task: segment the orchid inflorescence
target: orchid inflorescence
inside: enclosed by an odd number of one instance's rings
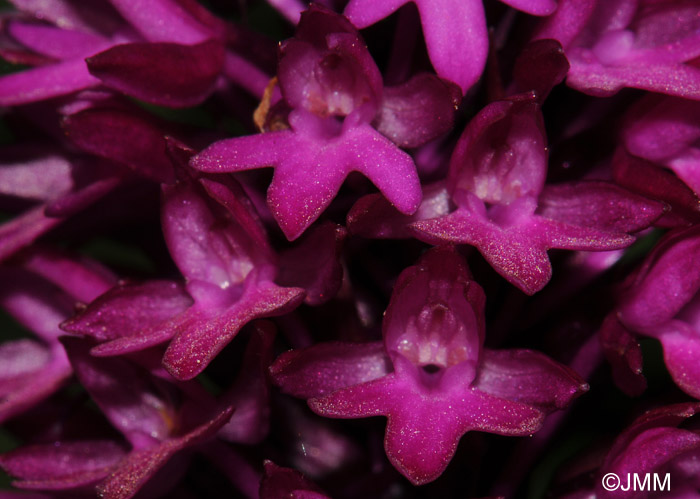
[[[237,2],[184,0],[9,0],[0,9],[0,276],[0,497],[222,497],[277,498],[434,497],[700,497],[700,162],[700,4],[695,0],[408,0],[254,0]],[[611,488],[603,477],[669,473],[671,491]]]

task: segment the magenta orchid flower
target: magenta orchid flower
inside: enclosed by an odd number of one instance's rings
[[[140,99],[167,106],[188,106],[202,101],[211,91],[224,63],[224,48],[214,32],[191,17],[187,17],[174,1],[166,0],[154,1],[148,9],[143,9],[136,1],[114,1],[112,6],[105,4],[92,7],[99,14],[93,17],[94,23],[88,26],[81,25],[69,30],[59,26],[66,21],[50,8],[38,9],[33,5],[17,5],[40,18],[56,18],[58,27],[12,20],[8,25],[9,34],[28,50],[46,57],[51,62],[26,71],[4,76],[0,80],[0,103],[7,105],[25,104],[68,94],[102,84]],[[114,7],[130,23],[114,26]],[[78,11],[67,15],[69,22],[80,17]],[[104,23],[104,17],[112,20]]]
[[[671,497],[687,498],[695,497],[700,486],[697,473],[697,461],[700,456],[700,436],[696,426],[691,421],[700,408],[697,403],[680,403],[650,410],[638,417],[615,439],[598,469],[585,474],[595,476],[595,483],[586,488],[578,486],[574,492],[565,496],[570,499],[594,497],[604,499],[633,499]],[[650,482],[648,486],[641,485],[648,476]]]
[[[346,231],[329,223],[320,226],[294,247],[277,257],[267,240],[267,235],[243,189],[232,179],[210,180],[189,178],[163,187],[162,221],[166,242],[173,258],[186,280],[186,287],[174,281],[154,281],[138,284],[126,284],[116,287],[96,300],[62,326],[67,331],[88,336],[102,342],[92,350],[95,355],[120,355],[169,342],[163,364],[177,379],[189,379],[200,373],[245,324],[256,318],[281,315],[298,306],[303,300],[312,305],[324,303],[334,296],[341,284],[343,274],[337,256]],[[178,150],[188,158],[192,152]]]
[[[599,96],[610,96],[626,86],[696,100],[700,99],[700,70],[694,62],[700,55],[700,35],[698,31],[698,16],[700,8],[696,3],[682,0],[663,2],[648,0],[617,0],[613,2],[593,0],[562,0],[556,13],[545,21],[537,33],[537,38],[553,38],[561,42],[572,66],[566,84],[580,91]]]
[[[186,289],[176,282],[158,281],[117,287],[99,298],[81,313],[61,326],[67,331],[92,337],[103,342],[92,350],[95,355],[120,355],[168,342],[169,346],[163,359],[164,365],[177,379],[189,379],[200,373],[246,323],[256,318],[284,314],[299,305],[304,298],[304,290],[296,287],[280,287],[273,282],[277,271],[274,254],[268,243],[264,232],[241,188],[232,180],[223,183],[201,178],[201,180],[182,180],[171,186],[164,186],[162,214],[164,235],[172,256],[186,279]]]
[[[673,487],[673,494],[679,497],[694,495],[700,485],[697,474],[693,471],[700,456],[700,435],[696,429],[679,427],[685,422],[695,415],[700,407],[694,403],[686,403],[650,410],[635,420],[626,431],[617,438],[601,466],[600,475],[612,472],[626,479],[627,473],[645,476],[646,473],[655,473],[662,484],[666,480],[666,473],[670,474],[668,488]],[[604,490],[601,483],[596,489],[596,494],[600,497],[640,497],[644,495],[632,487],[631,491],[619,490],[613,493]]]
[[[309,400],[309,406],[320,415],[337,418],[388,417],[384,448],[392,464],[415,485],[434,481],[448,465],[463,434],[469,431],[481,431],[514,436],[530,435],[539,429],[547,413],[565,407],[576,397],[587,390],[587,385],[572,371],[541,354],[527,350],[488,350],[483,347],[485,297],[482,290],[472,279],[461,257],[452,248],[431,249],[416,266],[405,270],[399,277],[383,322],[384,343],[355,344],[329,343],[283,354],[271,368],[275,382],[286,392]]]
[[[193,158],[192,166],[202,171],[214,173],[239,171],[270,166],[276,168],[268,193],[268,204],[277,222],[290,240],[296,239],[317,219],[334,198],[348,174],[355,170],[368,177],[400,212],[409,214],[415,211],[421,199],[420,184],[412,158],[391,142],[410,147],[419,145],[450,128],[456,98],[449,84],[428,75],[419,75],[402,86],[383,90],[382,77],[358,32],[345,18],[317,6],[313,6],[302,15],[295,37],[282,45],[278,71],[279,85],[285,104],[291,108],[286,129],[217,142]]]
[[[128,452],[121,442],[109,440],[68,441],[22,447],[0,457],[0,465],[17,479],[15,487],[38,490],[67,490],[96,485],[100,496],[124,499],[131,497],[178,453],[212,438],[233,413],[232,406],[219,408],[203,394],[187,390],[190,396],[181,407],[176,407],[177,387],[151,375],[144,369],[122,358],[102,359],[91,356],[89,341],[76,338],[64,338],[63,342],[76,375],[112,425],[122,433],[131,448]],[[171,474],[169,480],[159,485],[166,491],[176,483]],[[171,468],[171,472],[183,469],[179,465]],[[216,414],[211,420],[205,420],[211,412]]]
[[[101,85],[151,103],[171,107],[185,107],[199,104],[211,94],[222,75],[254,95],[261,97],[268,79],[265,73],[226,45],[227,38],[240,36],[234,29],[192,1],[186,6],[175,0],[158,0],[145,5],[135,0],[116,0],[92,4],[86,13],[68,3],[58,3],[52,7],[30,2],[14,1],[19,9],[44,21],[51,21],[55,26],[12,19],[8,24],[8,34],[24,49],[4,52],[14,62],[38,66],[31,69],[0,77],[0,104],[7,106],[21,105],[66,95]]]
[[[700,375],[695,355],[700,349],[700,275],[695,263],[700,251],[700,234],[697,225],[686,229],[679,229],[669,233],[649,255],[640,269],[628,284],[628,288],[616,310],[616,316],[624,328],[611,337],[616,338],[624,337],[630,331],[658,339],[663,346],[665,363],[674,381],[683,391],[696,398],[700,398]]]
[[[543,288],[550,279],[552,270],[546,250],[553,248],[577,250],[613,250],[629,246],[635,238],[627,233],[645,228],[663,213],[664,205],[631,193],[611,183],[602,181],[584,181],[545,186],[547,166],[546,138],[543,130],[539,108],[534,96],[525,94],[490,104],[471,121],[460,138],[450,160],[450,170],[447,180],[426,188],[425,200],[412,218],[402,217],[375,196],[361,199],[349,214],[349,227],[353,232],[374,237],[404,237],[411,234],[425,242],[470,244],[477,248],[499,274],[528,294],[532,294]]]
[[[0,0],[0,394],[0,499],[161,498],[320,499],[362,497],[564,497],[571,499],[699,497],[700,468],[700,0],[47,0]],[[652,488],[670,475],[670,491]]]
[[[425,41],[431,61],[438,75],[459,85],[464,93],[480,78],[487,58],[489,42],[482,0],[350,0],[344,12],[348,19],[359,28],[365,28],[388,16],[405,4],[412,2],[416,5],[420,14]],[[553,0],[503,0],[506,4],[532,15],[547,16],[556,10],[558,4]]]
[[[76,303],[90,301],[111,287],[115,280],[110,273],[91,262],[81,262],[62,255],[45,251],[37,251],[27,257],[22,267],[1,267],[0,306],[18,321],[37,336],[40,341],[26,338],[0,343],[0,355],[2,359],[2,367],[0,375],[0,422],[14,417],[41,402],[59,389],[67,380],[73,372],[58,338],[61,333],[58,324],[70,316]]]

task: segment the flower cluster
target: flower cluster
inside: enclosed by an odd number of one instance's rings
[[[700,492],[700,431],[696,419],[700,398],[700,4],[695,0],[338,0],[253,0],[242,2],[183,0],[12,0],[0,3],[0,357],[0,497],[199,497],[294,498],[548,496],[565,497],[697,497]],[[605,477],[669,473],[671,490],[611,488]]]

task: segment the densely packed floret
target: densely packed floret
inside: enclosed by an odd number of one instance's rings
[[[364,0],[90,0],[0,0],[0,498],[238,497],[268,499],[490,497],[700,497],[700,66],[700,3],[696,0]]]

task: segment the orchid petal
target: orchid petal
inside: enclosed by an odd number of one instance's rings
[[[379,189],[386,198],[401,212],[405,214],[411,214],[415,212],[420,204],[421,196],[420,184],[413,161],[410,157],[369,126],[360,126],[348,131],[341,146],[333,152],[338,155],[341,162],[352,165],[352,169],[360,172],[367,176]]]
[[[546,141],[541,114],[533,96],[527,95],[512,101],[497,101],[487,106],[470,122],[460,138],[450,160],[449,185],[453,193],[458,190],[469,191],[485,202],[508,205],[517,199],[538,196],[544,186],[547,162]]]
[[[411,158],[368,125],[348,126],[336,138],[322,135],[328,133],[326,123],[307,113],[299,112],[293,121],[297,133],[288,130],[226,140],[216,143],[192,159],[192,167],[208,172],[238,171],[266,166],[275,166],[275,173],[268,192],[268,204],[286,236],[291,240],[297,239],[310,224],[317,219],[335,196],[346,176],[354,170],[365,174],[401,212],[412,214],[421,202],[420,183]]]
[[[119,13],[147,39],[152,42],[172,42],[190,45],[200,43],[211,36],[206,27],[193,17],[175,0],[110,0]]]
[[[297,307],[303,299],[304,291],[298,288],[282,288],[268,282],[257,285],[251,284],[240,299],[219,315],[200,322],[180,331],[170,343],[163,360],[164,366],[176,379],[185,380],[193,378],[203,371],[211,361],[233,338],[246,323],[256,318],[268,317],[282,315]]]
[[[40,368],[13,379],[0,381],[0,422],[4,422],[18,415],[36,405],[58,391],[70,377],[72,372],[64,355],[54,354],[55,358],[49,360]],[[12,348],[7,343],[3,343],[0,347],[5,354]]]
[[[544,416],[541,412],[530,406],[493,397],[474,391],[461,399],[457,398],[424,405],[412,404],[410,409],[400,409],[398,400],[394,400],[394,410],[388,418],[384,445],[387,455],[394,466],[415,485],[421,485],[433,481],[441,475],[451,460],[456,450],[459,440],[464,433],[471,430],[485,431],[505,435],[529,436],[540,428]]]
[[[555,362],[545,355],[529,350],[491,350],[485,349],[482,355],[482,364],[479,371],[479,376],[475,381],[475,386],[481,391],[497,397],[528,404],[548,412],[568,406],[573,399],[588,390],[588,385],[572,370]],[[541,390],[542,386],[548,386],[548,391]]]
[[[38,445],[23,447],[0,456],[0,465],[10,474],[18,478],[13,484],[18,488],[56,490],[69,489],[93,483],[105,477],[109,471],[125,454],[123,447],[110,441],[85,441],[83,442],[57,442],[53,444]]]
[[[667,161],[680,153],[700,137],[700,122],[697,118],[700,108],[700,103],[674,98],[657,98],[645,98],[629,112],[627,125],[624,130],[623,138],[628,151],[632,154],[659,163]]]
[[[365,383],[349,385],[335,390],[325,395],[308,399],[309,407],[316,413],[327,417],[344,418],[361,418],[375,416],[383,416],[387,414],[390,402],[388,396],[399,382],[393,372],[383,377],[376,378]]]
[[[589,181],[547,186],[539,197],[537,213],[544,217],[574,225],[594,228],[615,234],[639,231],[647,227],[664,213],[664,205],[631,193],[611,183],[599,181]]]
[[[73,299],[33,273],[17,268],[1,268],[2,284],[0,288],[0,305],[19,322],[49,344],[55,344],[60,332],[58,325],[72,311]]]
[[[545,19],[536,32],[535,39],[554,39],[560,42],[563,47],[567,48],[581,31],[584,29],[586,23],[591,17],[598,3],[596,0],[559,0],[557,9],[552,15]]]
[[[485,65],[488,49],[488,38],[483,7],[481,0],[416,0],[422,23],[426,44],[431,62],[438,75],[459,85],[464,93],[479,79]]]
[[[368,125],[349,128],[339,139],[329,142],[319,142],[314,138],[302,138],[281,132],[288,141],[287,149],[294,148],[277,166],[268,194],[268,203],[282,229],[290,240],[297,238],[321,213],[335,196],[346,176],[353,170],[359,171],[368,177],[401,212],[413,213],[420,203],[420,185],[412,159]],[[253,157],[253,161],[259,162],[258,158]]]
[[[134,335],[135,332],[155,328],[163,322],[181,313],[192,305],[193,301],[180,284],[169,281],[153,281],[138,285],[120,285],[103,294],[75,316],[61,324],[61,328],[65,331],[92,337],[100,342]]]
[[[606,467],[623,453],[628,446],[639,436],[648,430],[663,427],[677,427],[697,413],[700,406],[696,403],[682,403],[650,409],[637,418],[615,441],[603,464]]]
[[[547,253],[547,245],[537,236],[533,237],[533,230],[530,226],[516,227],[511,230],[505,231],[463,210],[459,210],[445,217],[412,223],[411,227],[420,239],[433,243],[447,242],[472,244],[477,247],[482,254],[499,274],[528,294],[533,294],[543,288],[550,279],[552,270]]]
[[[59,218],[50,218],[44,215],[44,206],[38,206],[16,217],[10,221],[0,225],[0,261],[8,258],[18,251],[34,242],[39,237],[63,221]]]
[[[697,220],[700,215],[700,201],[697,196],[684,182],[671,172],[648,161],[630,155],[623,148],[619,148],[613,159],[613,178],[618,184],[652,199],[657,199],[670,205],[672,211],[661,220],[672,217],[672,226],[687,225],[688,221]],[[673,222],[673,219],[681,218],[679,222]]]
[[[331,342],[316,345],[306,349],[287,352],[278,357],[270,368],[270,372],[275,382],[286,393],[302,398],[320,397],[339,389],[377,379],[389,373],[391,369],[389,358],[385,353],[381,342],[362,344]]]
[[[214,89],[214,85],[223,65],[224,55],[224,47],[219,41],[211,40],[195,45],[182,45],[171,43],[135,43],[119,45],[85,59],[90,73],[101,80],[106,86],[152,104],[173,107],[191,107],[204,101]]]
[[[557,248],[577,250],[589,250],[606,251],[624,248],[632,244],[636,238],[623,232],[611,232],[594,226],[590,227],[565,223],[542,217],[532,226],[546,241],[546,248]]]
[[[0,394],[4,395],[13,389],[11,387],[13,381],[35,371],[40,369],[49,361],[50,357],[48,349],[37,342],[27,339],[11,341],[0,344]]]
[[[532,15],[541,16],[547,16],[555,12],[557,8],[557,2],[554,0],[502,0],[508,5],[516,9]]]
[[[554,86],[562,82],[568,72],[570,65],[559,42],[550,39],[534,41],[526,46],[516,61],[513,71],[515,86],[518,92],[529,92],[534,91],[539,102],[543,102]]]
[[[367,176],[400,211],[410,214],[416,210],[420,201],[420,185],[412,159],[371,127],[364,125],[350,128],[336,141],[319,143],[315,137],[302,138],[287,132],[280,132],[272,139],[247,140],[243,138],[240,149],[234,151],[234,158],[240,153],[247,154],[250,146],[251,161],[256,165],[261,165],[266,161],[279,158],[273,179],[268,192],[268,202],[278,223],[290,240],[296,239],[322,212],[336,195],[341,184],[350,171],[356,170]],[[261,145],[278,150],[295,148],[294,154],[283,159],[279,154],[260,152]],[[248,163],[248,158],[241,158],[243,163]],[[311,170],[306,165],[315,165]]]
[[[388,0],[381,2],[377,2],[370,0],[351,0],[345,9],[344,14],[353,24],[359,28],[364,28],[390,15],[394,12],[406,2],[406,0]]]
[[[380,379],[338,390],[324,397],[309,400],[310,407],[319,414],[330,417],[354,418],[383,415],[388,417],[385,445],[387,455],[394,466],[414,484],[419,485],[435,480],[444,470],[451,459],[463,434],[472,429],[510,435],[529,435],[540,427],[544,414],[530,406],[493,397],[474,390],[466,393],[443,394],[427,399],[427,403],[421,403],[422,397],[410,392],[416,388],[392,374]]]
[[[461,94],[458,88],[449,82],[426,73],[420,73],[401,85],[385,88],[382,103],[375,121],[375,126],[378,131],[401,147],[417,147],[452,129],[455,111],[461,99]]]
[[[102,33],[109,33],[115,30],[121,23],[115,20],[115,12],[106,0],[95,0],[87,4],[79,0],[53,0],[49,3],[42,0],[11,0],[12,4],[22,11],[33,16],[38,20],[50,22],[65,30],[81,30]]]
[[[9,161],[5,159],[0,166],[0,194],[40,201],[46,201],[57,197],[70,190],[73,185],[71,174],[71,163],[64,155],[47,152],[37,157],[20,159]],[[2,154],[7,158],[11,156],[12,151],[4,149]]]
[[[660,427],[646,430],[637,436],[628,446],[626,452],[620,455],[605,467],[606,472],[610,471],[624,477],[629,473],[636,473],[643,474],[660,468],[674,458],[688,451],[700,448],[700,436],[690,431],[674,428]]]
[[[230,182],[226,185],[213,183],[203,185],[184,181],[171,186],[163,186],[162,221],[163,230],[171,255],[185,277],[192,281],[202,281],[226,290],[242,283],[257,263],[262,267],[269,256],[263,234],[258,226],[259,222],[253,216],[251,206],[245,206],[242,191],[235,183]],[[225,206],[208,196],[206,185],[225,202]],[[233,187],[238,192],[227,192]]]
[[[221,178],[217,181],[204,178],[198,180],[208,194],[226,209],[236,223],[240,225],[246,236],[246,250],[249,256],[259,265],[258,270],[263,266],[275,260],[274,252],[270,247],[265,229],[254,204],[248,196],[244,187],[230,178]]]
[[[663,346],[665,363],[675,383],[684,391],[693,397],[700,398],[700,367],[697,361],[700,350],[700,341],[697,331],[680,321],[672,321],[663,327],[663,331],[658,336]]]
[[[634,287],[623,300],[618,309],[618,317],[625,326],[638,331],[645,331],[656,327],[673,318],[700,289],[700,268],[695,264],[700,247],[700,232],[697,226],[685,230],[671,233],[663,240],[647,258],[645,265],[636,279]]]
[[[49,26],[14,21],[8,25],[8,32],[23,45],[42,55],[62,60],[69,59],[84,58],[108,47],[111,43],[103,37],[89,32],[63,29]]]
[[[67,95],[100,84],[99,80],[88,73],[86,63],[81,59],[71,59],[63,62],[30,69],[0,77],[0,106],[11,106],[31,103],[51,98]]]
[[[167,440],[158,445],[132,452],[118,464],[115,471],[102,483],[98,487],[99,496],[117,499],[126,499],[131,497],[161,468],[172,458],[175,453],[209,439],[229,420],[233,412],[233,407],[227,407],[214,416],[214,418],[180,437]]]
[[[107,341],[96,346],[91,349],[91,354],[98,357],[105,357],[118,356],[139,351],[155,346],[159,345],[171,339],[177,334],[178,328],[184,324],[188,324],[189,315],[185,314],[184,316],[178,316],[177,320],[169,321],[163,324],[140,331],[135,335],[133,330],[130,335],[120,337]]]
[[[172,165],[165,151],[165,133],[147,120],[136,114],[123,110],[103,108],[92,108],[71,115],[64,118],[62,125],[71,141],[85,151],[124,164],[140,175],[162,182],[172,182],[173,177]]]
[[[590,95],[601,97],[613,95],[624,87],[629,87],[696,100],[700,100],[700,69],[687,65],[673,65],[653,63],[640,64],[641,60],[622,66],[607,66],[594,60],[589,53],[570,53],[571,68],[567,78],[567,84],[573,88]]]
[[[204,172],[213,173],[234,172],[263,167],[270,167],[279,163],[283,157],[282,151],[286,149],[293,140],[293,133],[289,131],[279,131],[217,141],[192,158],[191,167]]]

